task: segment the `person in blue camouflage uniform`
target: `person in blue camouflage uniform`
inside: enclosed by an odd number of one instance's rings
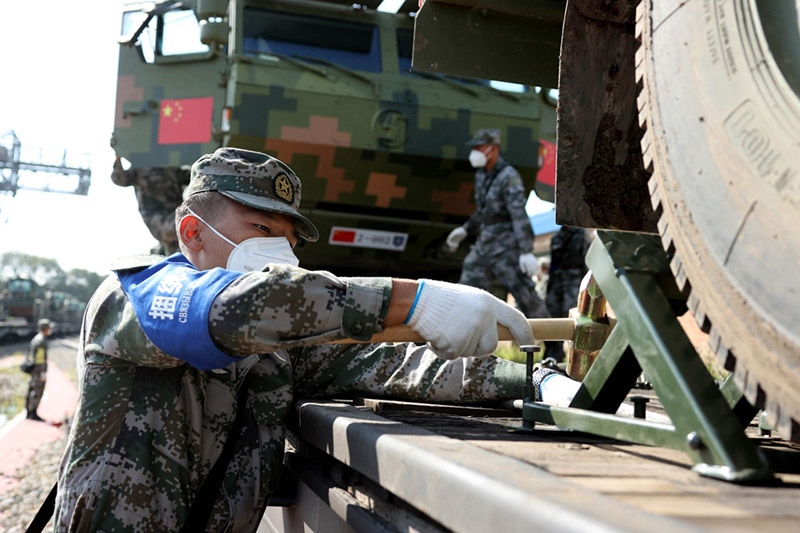
[[[516,169],[505,161],[499,154],[500,131],[496,129],[480,129],[466,144],[471,147],[470,162],[477,169],[475,177],[475,196],[476,210],[463,226],[455,228],[448,236],[446,242],[453,252],[463,239],[470,235],[477,235],[477,240],[464,260],[459,283],[486,289],[490,288],[491,276],[513,295],[518,306],[525,315],[532,318],[550,317],[542,299],[536,292],[532,277],[537,271],[537,261],[533,253],[534,233],[525,208],[527,197],[521,177]]]
[[[341,278],[325,271],[308,271],[293,265],[291,249],[299,240],[316,241],[317,229],[296,211],[300,201],[300,182],[289,167],[268,155],[231,148],[222,148],[194,163],[187,198],[175,213],[181,252],[168,257],[143,256],[122,260],[91,298],[85,315],[78,354],[79,402],[59,474],[55,524],[58,531],[178,531],[186,523],[198,491],[230,438],[233,448],[205,530],[255,532],[276,485],[284,447],[285,424],[294,396],[319,397],[352,393],[443,402],[469,402],[522,397],[525,366],[483,355],[497,347],[497,324],[507,325],[521,345],[535,341],[523,314],[482,290],[439,281],[383,278]],[[400,322],[409,324],[429,344],[332,344],[343,339],[369,340],[373,334]],[[240,431],[232,435],[239,409]],[[460,320],[447,320],[457,308]]]
[[[45,318],[38,321],[38,332],[30,342],[28,351],[26,355],[26,361],[34,364],[30,373],[29,387],[26,397],[26,418],[38,421],[43,421],[37,411],[42,398],[46,382],[47,364],[48,338],[51,333],[51,322]]]
[[[549,268],[545,302],[550,315],[556,318],[569,316],[570,309],[577,306],[577,302],[581,281],[588,271],[588,267],[584,261],[591,242],[588,231],[583,228],[562,226],[551,241],[551,260]],[[563,342],[547,342],[546,347],[545,357],[551,357],[558,362],[564,360]]]

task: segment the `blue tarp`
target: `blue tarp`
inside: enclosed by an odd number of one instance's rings
[[[529,217],[536,236],[557,232],[562,227],[555,222],[555,208],[551,209],[551,210],[536,214]]]

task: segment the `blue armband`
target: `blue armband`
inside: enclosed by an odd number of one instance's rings
[[[176,254],[156,264],[142,270],[121,270],[116,273],[146,336],[159,349],[169,355],[187,362],[201,370],[222,368],[240,359],[225,354],[214,343],[208,330],[208,317],[213,300],[228,284],[240,277],[241,273],[217,268],[206,271],[200,271],[180,254]]]

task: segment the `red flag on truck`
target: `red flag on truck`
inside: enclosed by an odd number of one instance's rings
[[[537,177],[537,181],[544,184],[555,186],[556,172],[556,145],[544,140],[539,141],[540,146],[539,153],[541,164],[540,162],[541,167],[538,172]]]
[[[159,123],[158,144],[203,143],[210,142],[213,101],[213,97],[204,97],[202,98],[191,98],[163,100],[161,103]]]

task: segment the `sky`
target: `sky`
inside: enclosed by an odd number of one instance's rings
[[[60,154],[66,149],[72,158],[88,152],[92,171],[92,183],[88,196],[20,190],[15,197],[0,194],[0,253],[15,251],[55,259],[64,270],[79,268],[108,274],[110,262],[117,257],[146,252],[157,243],[148,232],[138,213],[133,189],[115,186],[109,178],[115,155],[108,143],[113,129],[118,43],[122,2],[114,0],[84,0],[78,3],[52,0],[4,3],[0,26],[0,48],[3,52],[3,82],[0,86],[0,135],[13,129],[21,142],[23,151],[36,149]]]
[[[118,257],[148,252],[157,243],[148,232],[138,213],[133,189],[115,186],[109,178],[115,156],[109,142],[113,130],[119,34],[123,2],[116,0],[85,0],[76,3],[59,0],[4,2],[0,26],[3,81],[0,85],[0,136],[13,129],[21,142],[23,152],[35,150],[60,154],[66,149],[72,158],[88,153],[92,174],[92,184],[87,196],[21,190],[14,197],[0,194],[0,254],[11,251],[55,259],[63,269],[81,268],[103,274],[108,273],[111,262]],[[551,208],[552,204],[542,204],[532,197],[528,210],[530,214]],[[39,183],[41,175],[24,178]],[[53,181],[68,180],[60,176]]]

